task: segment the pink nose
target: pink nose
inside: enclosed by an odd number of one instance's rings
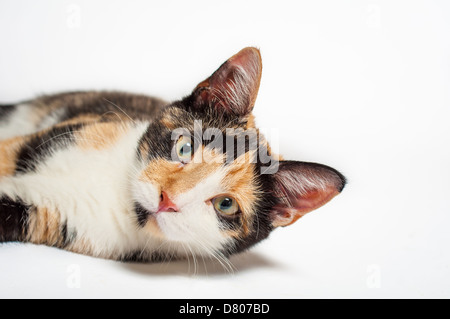
[[[161,194],[161,200],[159,204],[158,211],[156,212],[178,212],[178,208],[174,202],[172,202],[166,192],[162,191]]]

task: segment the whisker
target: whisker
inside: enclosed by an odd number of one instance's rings
[[[136,121],[131,118],[123,109],[116,104],[109,100],[105,98],[103,98],[104,100],[108,102],[112,105],[116,107],[124,114],[135,124],[136,124]]]

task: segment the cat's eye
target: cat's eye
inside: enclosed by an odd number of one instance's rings
[[[191,138],[186,136],[181,136],[178,140],[176,144],[175,149],[177,156],[180,162],[187,163],[191,160],[194,151],[192,143]]]
[[[240,207],[235,199],[229,196],[225,195],[221,196],[219,196],[212,199],[212,202],[216,211],[224,215],[228,216],[232,216],[236,214],[240,211]]]

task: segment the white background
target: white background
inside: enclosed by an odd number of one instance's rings
[[[96,259],[45,247],[17,244],[0,245],[0,297],[114,297],[171,298],[450,298],[450,198],[450,64],[450,5],[448,1],[221,1],[48,1],[0,0],[0,101],[6,103],[27,99],[39,94],[82,89],[117,89],[150,94],[173,100],[187,94],[229,57],[245,46],[258,46],[261,50],[264,64],[263,77],[255,112],[258,125],[265,128],[286,158],[319,162],[335,167],[348,177],[349,183],[344,192],[330,203],[286,228],[276,230],[269,239],[247,253],[231,258],[236,270],[231,275],[213,263],[202,260],[150,265],[126,264]]]

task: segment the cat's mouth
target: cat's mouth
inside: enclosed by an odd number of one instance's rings
[[[164,209],[160,207],[156,210],[148,209],[138,202],[135,202],[134,207],[135,205],[135,213],[137,217],[137,221],[139,226],[149,232],[154,236],[163,240],[168,240],[167,234],[162,230],[157,217],[163,214],[172,214],[175,212],[168,208]]]
[[[173,202],[165,200],[162,200],[158,208],[154,210],[152,210],[148,209],[138,202],[135,202],[134,207],[135,213],[137,217],[138,221],[138,223],[141,227],[145,226],[149,219],[156,217],[158,214],[163,213],[179,213],[179,209]]]

